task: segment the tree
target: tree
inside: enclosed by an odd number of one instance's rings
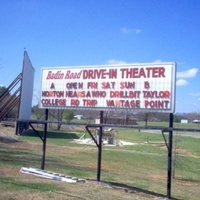
[[[151,114],[147,112],[139,112],[137,115],[138,119],[145,122],[145,126],[149,125],[148,124],[148,120],[149,122],[150,120],[151,115],[150,117]]]
[[[74,118],[74,114],[72,110],[66,110],[65,112],[64,110],[63,117],[67,122],[69,122]]]
[[[36,117],[37,120],[41,120],[44,115],[44,109],[39,109],[38,105],[34,105],[32,108],[32,112]]]
[[[35,115],[37,120],[42,120],[42,119],[45,114],[44,109],[39,109],[38,105],[36,105],[32,107],[32,113]],[[37,126],[38,128],[38,123]]]
[[[64,110],[58,109],[51,109],[49,113],[49,116],[51,116],[55,119],[57,120],[57,130],[60,130],[62,123],[63,116]]]

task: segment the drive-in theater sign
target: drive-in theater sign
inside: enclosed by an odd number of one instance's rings
[[[117,110],[121,109],[130,111],[139,110],[174,113],[175,107],[175,81],[176,67],[175,63],[152,63],[148,64],[134,64],[112,65],[86,66],[61,67],[45,68],[42,69],[41,78],[40,108],[71,109],[84,109],[107,110],[113,109]]]

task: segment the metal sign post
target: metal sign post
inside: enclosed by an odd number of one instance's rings
[[[173,136],[173,113],[170,113],[169,118],[169,128],[172,128],[172,130],[169,131],[169,137],[168,152],[168,165],[167,180],[167,196],[170,200],[171,196],[171,183],[172,167],[172,150]]]
[[[43,152],[42,163],[41,168],[43,171],[45,166],[45,162],[46,148],[46,144],[47,132],[47,128],[48,122],[47,124],[48,118],[48,109],[45,109],[45,119],[46,121],[44,125],[44,130],[43,141],[42,139],[43,143]]]
[[[99,132],[99,137],[98,135],[99,139],[98,143],[99,141],[98,148],[98,164],[97,168],[98,166],[97,177],[97,181],[100,181],[101,175],[101,164],[102,150],[102,139],[103,131],[103,127],[101,125]],[[100,124],[103,124],[103,111],[100,111]]]

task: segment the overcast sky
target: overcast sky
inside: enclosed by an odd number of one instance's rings
[[[100,65],[118,63],[141,63],[164,62],[177,62],[176,103],[176,112],[198,112],[200,108],[200,19],[200,1],[196,0],[97,0],[9,0],[0,0],[0,71],[0,85],[8,86],[17,75],[22,71],[23,54],[25,47],[35,69],[34,95],[38,96],[40,87],[40,78],[41,68],[45,67],[66,66],[95,65]]]

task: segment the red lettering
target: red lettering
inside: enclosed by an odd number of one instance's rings
[[[168,91],[143,91],[143,94],[144,98],[170,98],[170,92]]]
[[[123,88],[130,89],[134,89],[135,87],[135,82],[120,82],[120,89],[125,89]]]
[[[83,79],[105,79],[109,78],[110,79],[117,78],[117,69],[90,69],[86,70],[83,70]]]
[[[51,72],[53,71],[48,71],[48,75],[47,75],[46,79],[63,79],[64,75],[65,74],[60,72],[62,71],[58,71],[55,73]]]
[[[104,91],[92,91],[92,97],[95,98],[104,97],[105,99],[106,95],[106,92]]]
[[[43,106],[66,106],[66,99],[42,99],[41,102]]]
[[[159,67],[158,70],[159,68],[158,73],[158,77],[165,77],[165,68],[163,67]]]
[[[69,70],[66,72],[65,79],[80,79],[82,73],[82,69],[80,72],[71,72],[71,70]]]
[[[169,105],[169,101],[167,100],[157,100],[153,101],[153,100],[148,101],[150,100],[145,100],[144,102],[145,108],[160,109],[167,109]]]
[[[144,68],[141,68],[139,73],[139,77],[143,77],[146,78],[146,74],[145,73]]]
[[[97,104],[97,100],[83,99],[83,104],[84,106],[95,107]]]
[[[64,91],[42,91],[42,96],[45,97],[58,97],[56,98],[60,97],[64,97]]]
[[[144,83],[144,87],[145,89],[149,89],[150,87],[150,85],[148,81],[145,81]]]
[[[127,100],[106,100],[107,106],[110,107],[119,107],[134,108],[140,108],[140,100],[129,100],[131,101]]]
[[[85,91],[77,91],[76,94],[77,92],[77,97],[85,97]]]
[[[99,78],[105,79],[107,74],[106,71],[106,69],[99,69],[101,70],[95,69],[94,70],[92,69],[88,70],[83,70],[83,79],[101,79]]]
[[[143,78],[141,77],[146,78],[156,78],[165,77],[165,68],[163,67],[149,67],[145,68],[122,68],[120,69],[121,73],[121,78]]]
[[[80,103],[78,99],[71,99],[71,106],[79,106]]]
[[[50,87],[50,89],[55,89],[55,86],[53,82]]]
[[[89,88],[93,89],[97,89],[98,87],[98,82],[88,82],[87,85],[88,90]]]

